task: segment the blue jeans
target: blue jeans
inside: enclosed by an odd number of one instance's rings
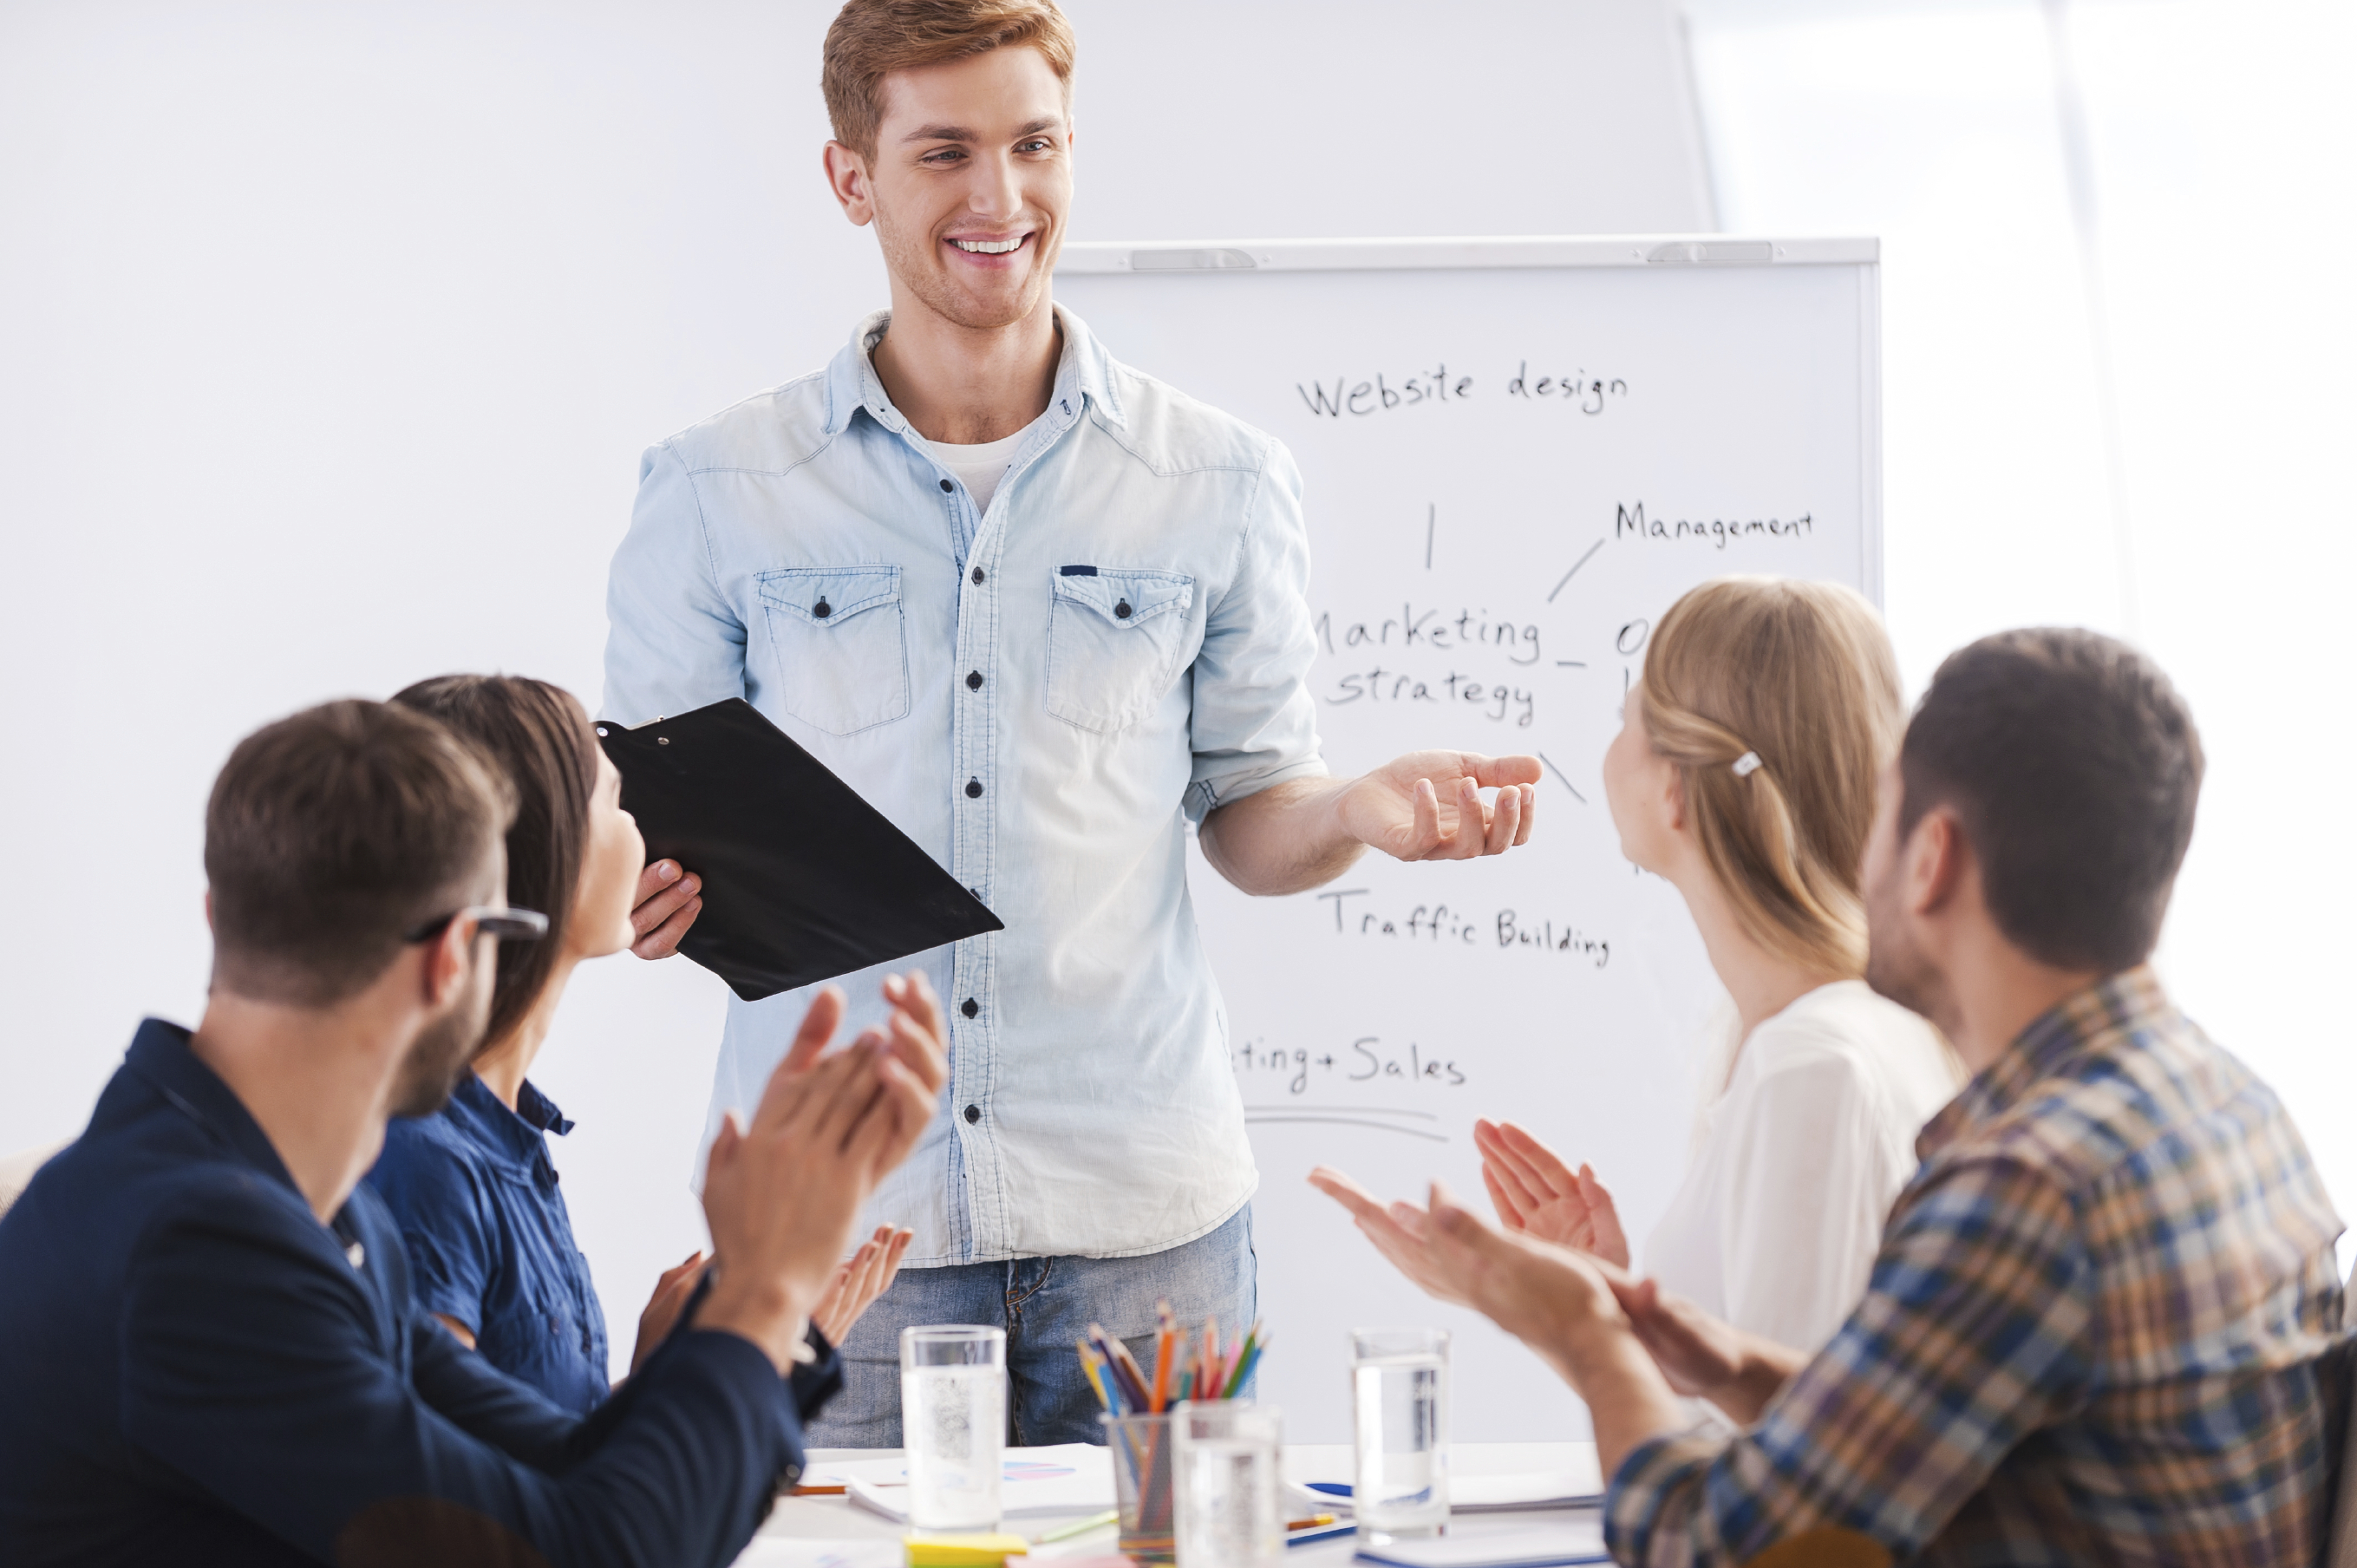
[[[1251,1324],[1256,1313],[1256,1265],[1249,1205],[1216,1229],[1193,1241],[1151,1255],[1109,1259],[1061,1256],[906,1270],[851,1329],[842,1348],[846,1385],[805,1430],[813,1447],[898,1447],[902,1444],[898,1341],[904,1326],[960,1323],[1002,1326],[1006,1332],[1010,1444],[1031,1446],[1105,1440],[1096,1419],[1103,1408],[1080,1366],[1076,1345],[1093,1322],[1124,1340],[1150,1375],[1157,1301],[1168,1298],[1182,1328],[1194,1328],[1216,1316],[1225,1340]]]

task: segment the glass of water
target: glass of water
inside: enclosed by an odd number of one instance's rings
[[[1383,1540],[1436,1535],[1449,1518],[1448,1475],[1448,1332],[1435,1328],[1358,1329],[1351,1334],[1355,1460],[1353,1507],[1359,1534]]]
[[[1006,1422],[1006,1387],[1004,1329],[980,1326],[932,1326],[906,1327],[901,1334],[902,1413],[910,1526],[922,1530],[995,1530],[1001,1519],[1001,1480]]]
[[[1282,1416],[1276,1408],[1239,1400],[1179,1402],[1173,1413],[1176,1558],[1178,1568],[1272,1568],[1285,1559],[1281,1488]]]

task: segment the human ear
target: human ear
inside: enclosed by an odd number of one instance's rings
[[[1969,849],[1954,813],[1945,806],[1931,809],[1919,822],[1907,844],[1907,883],[1910,911],[1919,915],[1933,915],[1953,903],[1961,889]]]
[[[1673,832],[1684,832],[1687,826],[1687,805],[1683,775],[1678,768],[1664,766],[1664,771],[1667,776],[1663,800],[1666,827]]]
[[[823,150],[823,166],[830,190],[854,226],[866,226],[873,220],[875,210],[871,189],[870,174],[865,158],[840,142],[829,141]]]
[[[427,1006],[436,1010],[447,1005],[465,983],[469,971],[477,933],[471,921],[455,918],[444,931],[425,948],[422,976]]]

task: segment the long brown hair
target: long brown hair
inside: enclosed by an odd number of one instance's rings
[[[1653,749],[1680,769],[1686,806],[1705,856],[1748,934],[1781,957],[1848,978],[1864,973],[1867,940],[1860,886],[1861,861],[1873,820],[1878,775],[1899,744],[1902,709],[1895,660],[1880,619],[1862,596],[1839,585],[1766,576],[1729,576],[1702,584],[1676,601],[1651,639],[1635,697]]]
[[[450,675],[420,682],[396,693],[392,702],[436,717],[504,772],[512,782],[518,808],[506,835],[507,896],[511,906],[542,911],[550,922],[544,940],[500,945],[490,1015],[483,1041],[487,1048],[507,1038],[531,1013],[558,960],[580,880],[588,836],[589,809],[597,776],[598,747],[587,714],[577,699],[558,686],[529,678],[502,675]]]

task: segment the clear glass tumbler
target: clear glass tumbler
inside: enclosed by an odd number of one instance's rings
[[[1004,1329],[979,1326],[934,1326],[906,1327],[901,1336],[903,1429],[910,1526],[923,1530],[987,1530],[996,1529],[1001,1520],[1001,1485],[1007,1406]]]
[[[1437,1535],[1448,1518],[1448,1369],[1449,1336],[1446,1330],[1417,1328],[1356,1329],[1351,1335],[1355,1458],[1353,1512],[1360,1535],[1383,1540]]]
[[[1274,1407],[1243,1401],[1183,1402],[1173,1411],[1176,1561],[1178,1568],[1272,1568],[1285,1558],[1281,1487],[1282,1414]]]
[[[1173,1516],[1175,1504],[1172,1472],[1172,1413],[1142,1413],[1118,1416],[1108,1413],[1100,1416],[1112,1455],[1119,1526],[1118,1551],[1135,1562],[1169,1563],[1175,1551]]]

